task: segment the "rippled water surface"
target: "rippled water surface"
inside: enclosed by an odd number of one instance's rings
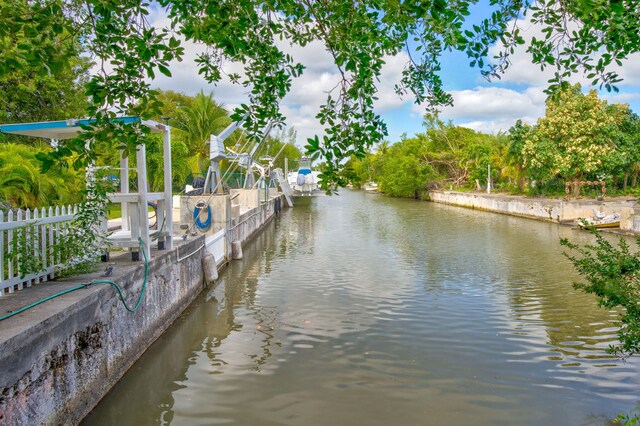
[[[559,237],[586,242],[590,236],[557,225],[417,201],[401,200],[344,190],[340,196],[307,199],[285,212],[244,251],[244,260],[233,262],[221,275],[217,287],[210,289],[156,342],[86,420],[86,424],[198,424],[285,425],[604,424],[621,412],[631,410],[640,401],[640,363],[634,359],[625,363],[604,352],[615,337],[615,314],[599,308],[592,297],[573,290],[571,283],[578,278],[560,252]]]

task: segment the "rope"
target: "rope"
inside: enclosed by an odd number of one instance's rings
[[[211,209],[210,205],[202,200],[200,200],[196,205],[195,209],[194,207],[193,217],[195,225],[201,230],[207,230],[211,226],[212,216]],[[206,205],[207,217],[204,223],[201,222],[199,216],[204,209]]]
[[[191,253],[177,259],[178,262],[181,262],[186,259],[195,254],[206,246],[203,243],[202,245]]]

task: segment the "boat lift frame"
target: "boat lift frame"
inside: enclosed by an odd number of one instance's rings
[[[238,153],[234,152],[230,149],[225,148],[224,141],[236,130],[240,128],[248,116],[246,114],[240,121],[234,122],[228,126],[218,135],[210,135],[209,148],[209,154],[210,164],[208,168],[203,190],[203,194],[224,194],[222,182],[222,175],[220,167],[220,161],[227,159],[239,161],[241,166],[246,168],[246,172],[244,184],[244,188],[248,189],[252,188],[254,184],[253,177],[253,168],[256,167],[262,174],[265,168],[254,162],[253,158],[264,139],[255,144],[250,153]],[[273,127],[271,122],[264,131],[264,135],[268,135]],[[233,154],[230,155],[225,152],[228,150]]]
[[[158,238],[158,249],[169,249],[173,247],[172,234],[173,230],[171,152],[171,129],[168,125],[149,120],[126,116],[114,120],[126,124],[139,122],[148,127],[152,133],[163,133],[163,169],[164,185],[163,192],[152,193],[148,191],[146,148],[144,144],[137,146],[136,153],[137,192],[130,192],[129,183],[129,170],[128,158],[121,149],[120,154],[120,191],[106,194],[110,202],[121,204],[122,218],[122,229],[107,236],[107,243],[112,247],[132,249],[132,260],[140,260],[139,253],[135,249],[140,247],[140,238],[146,254],[151,258],[151,239]],[[69,119],[71,120],[0,125],[0,132],[49,139],[55,144],[58,140],[73,138],[85,130],[80,126],[88,126],[94,121],[87,119]],[[157,201],[157,215],[156,222],[159,229],[149,230],[148,203],[151,199]]]

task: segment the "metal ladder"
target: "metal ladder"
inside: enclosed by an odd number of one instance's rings
[[[279,169],[274,169],[271,173],[281,188],[289,207],[293,207],[294,204],[292,198],[292,190],[287,180],[283,176],[282,170],[278,168]]]

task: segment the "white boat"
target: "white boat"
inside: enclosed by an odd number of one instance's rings
[[[594,216],[589,218],[580,218],[576,220],[576,225],[581,228],[594,228],[598,229],[603,228],[615,228],[620,226],[620,215],[616,213],[609,215],[605,215],[600,212],[594,210]]]
[[[362,188],[363,189],[368,192],[375,193],[380,192],[379,187],[378,189],[378,184],[372,181],[370,181],[363,185]]]
[[[299,162],[299,167],[297,171],[288,173],[287,179],[293,191],[293,196],[306,196],[319,195],[323,193],[318,184],[320,172],[311,169],[311,160],[307,157],[302,157]]]

